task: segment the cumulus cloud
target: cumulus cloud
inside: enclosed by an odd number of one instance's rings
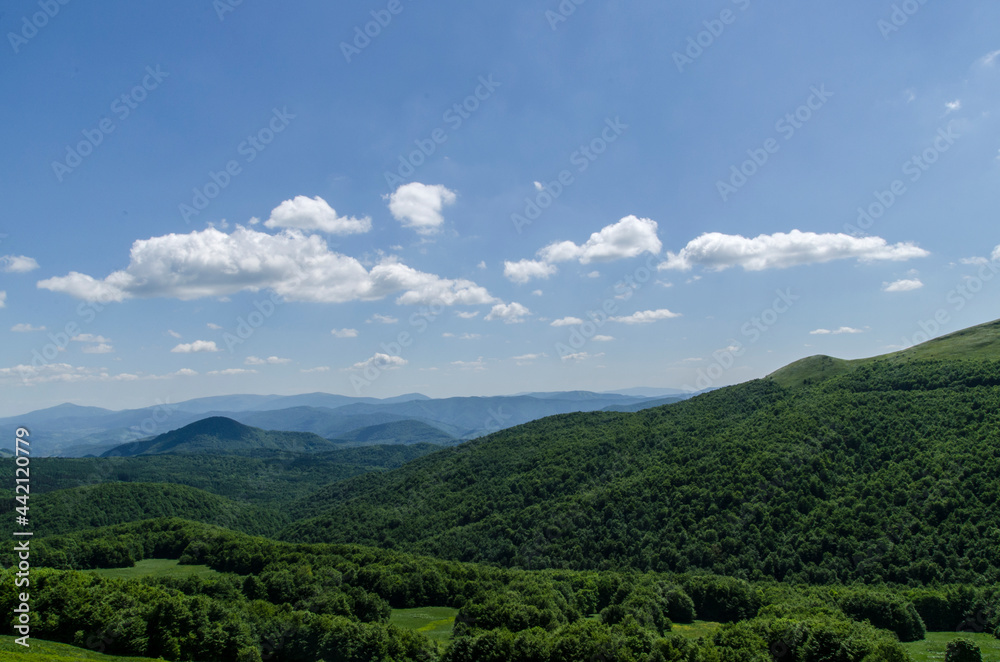
[[[395,219],[401,222],[403,226],[415,230],[418,234],[429,235],[438,232],[444,221],[441,213],[444,206],[453,204],[457,198],[456,193],[441,185],[427,185],[417,182],[401,185],[390,197],[389,209]]]
[[[464,311],[460,312],[456,312],[457,316],[462,319],[472,319],[476,317],[480,314],[480,311]]]
[[[321,366],[313,368],[305,369],[300,369],[300,373],[319,373],[328,372],[332,369],[328,366]]]
[[[211,352],[216,352],[220,351],[215,342],[211,341],[198,340],[191,343],[179,344],[172,349],[171,352],[176,353],[188,353]]]
[[[167,334],[176,339],[182,338],[181,334],[177,333],[177,332],[170,329],[169,328],[166,332]]]
[[[95,345],[88,345],[81,349],[83,353],[92,354],[101,354],[112,353],[114,350],[110,344],[104,343],[100,343]]]
[[[614,340],[614,337],[609,335],[595,335],[592,339],[593,341],[602,342],[609,342]]]
[[[588,241],[579,246],[570,241],[556,242],[540,250],[539,254],[546,262],[555,263],[577,259],[582,265],[595,261],[608,261],[635,257],[645,252],[657,255],[662,249],[662,244],[657,236],[657,225],[655,221],[630,215],[592,234]]]
[[[334,337],[343,339],[346,338],[354,338],[358,337],[359,333],[357,329],[349,328],[344,328],[342,329],[332,329],[331,333]]]
[[[76,272],[38,282],[36,286],[90,301],[112,302],[133,298],[167,297],[188,300],[206,297],[220,298],[243,291],[272,290],[288,301],[339,303],[361,300],[378,300],[397,293],[398,304],[478,305],[494,303],[495,299],[486,289],[469,280],[453,280],[415,270],[389,256],[368,271],[357,259],[331,251],[319,235],[305,235],[298,230],[288,229],[273,235],[238,226],[230,235],[213,228],[186,234],[172,234],[133,242],[129,266],[101,280]]]
[[[100,335],[95,335],[87,333],[82,333],[71,337],[70,341],[90,343],[107,343],[111,340]]]
[[[513,302],[509,304],[501,303],[494,305],[490,313],[485,317],[485,321],[501,320],[505,323],[519,323],[523,322],[525,317],[531,314],[530,310],[518,302]]]
[[[890,282],[883,283],[883,291],[888,292],[902,292],[911,291],[922,288],[925,285],[917,278],[910,279],[903,279],[888,283]]]
[[[574,361],[579,362],[592,359],[600,358],[606,355],[602,352],[597,354],[591,354],[587,352],[577,352],[579,353],[566,354],[561,357],[562,361]]]
[[[549,356],[545,353],[531,353],[513,357],[512,360],[516,361],[520,365],[526,365],[530,364],[534,361],[540,359],[546,358]]]
[[[271,212],[270,218],[263,224],[269,228],[292,228],[309,231],[318,231],[330,234],[344,235],[368,232],[372,228],[371,217],[358,218],[342,216],[338,216],[334,209],[320,197],[310,198],[301,195],[283,202]]]
[[[637,324],[647,324],[666,319],[681,317],[681,313],[675,313],[667,309],[639,311],[627,316],[620,316],[608,318],[610,321],[632,325]]]
[[[532,278],[540,278],[545,279],[559,271],[556,266],[543,261],[535,260],[523,259],[517,262],[504,261],[504,276],[513,282],[521,284],[529,282]]]
[[[6,306],[7,292],[5,291],[0,291],[0,309],[5,308]]]
[[[485,362],[482,356],[475,361],[454,361],[450,364],[464,370],[483,371],[486,369]]]
[[[946,115],[959,110],[962,108],[962,103],[960,99],[956,99],[952,101],[945,103]]]
[[[831,330],[822,328],[814,330],[809,333],[812,335],[831,335],[854,334],[859,334],[864,332],[863,330],[846,326],[842,326],[837,329]]]
[[[565,317],[552,321],[549,326],[557,327],[577,325],[583,324],[583,320],[579,318],[575,317]]]
[[[717,271],[739,266],[748,272],[827,262],[842,259],[855,259],[863,262],[880,261],[902,261],[928,256],[929,252],[911,243],[889,244],[880,237],[854,237],[841,233],[818,234],[793,230],[788,233],[778,233],[750,238],[719,233],[706,233],[691,241],[677,254],[668,252],[668,259],[658,267],[662,269],[691,270],[695,265]]]
[[[21,323],[15,325],[11,327],[11,332],[17,332],[21,333],[32,332],[45,331],[46,327],[44,326],[36,327],[28,323]]]
[[[212,376],[226,376],[248,374],[254,374],[258,372],[252,369],[230,368],[228,369],[210,371],[205,374]]]
[[[245,365],[277,365],[290,363],[291,359],[276,357],[278,356],[273,356],[265,358],[261,358],[254,356],[249,356],[244,361]]]
[[[0,381],[30,386],[47,383],[115,382],[128,382],[140,380],[160,380],[197,375],[198,373],[189,369],[183,369],[163,375],[140,375],[129,373],[110,374],[105,368],[98,368],[75,366],[64,363],[50,363],[42,365],[19,365],[0,369]]]
[[[25,256],[4,255],[0,257],[0,271],[11,273],[27,273],[40,267],[35,259]]]
[[[386,315],[375,313],[367,322],[375,322],[385,324],[395,324],[399,322],[398,318]]]
[[[657,223],[649,219],[628,216],[593,233],[585,243],[579,245],[571,241],[554,242],[537,251],[538,260],[523,259],[517,262],[506,261],[504,275],[514,283],[525,283],[534,278],[547,278],[557,272],[556,263],[577,261],[582,264],[635,257],[645,252],[657,255],[662,249],[662,244],[657,236]],[[591,271],[586,276],[595,277],[600,275],[598,271]]]
[[[210,329],[215,330],[221,330],[223,327],[217,324],[211,323],[207,323],[207,327]]]
[[[350,369],[359,370],[365,370],[370,368],[374,368],[378,370],[388,370],[402,367],[408,364],[408,361],[398,356],[394,356],[381,353],[377,353],[368,359],[354,364]]]

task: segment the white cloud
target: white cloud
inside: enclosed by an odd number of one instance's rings
[[[903,261],[926,256],[930,253],[908,242],[890,245],[880,237],[854,237],[841,233],[818,234],[793,230],[788,233],[776,233],[772,235],[760,235],[752,239],[741,236],[718,233],[706,233],[691,241],[678,254],[668,253],[668,258],[658,269],[688,270],[698,265],[716,272],[739,266],[748,272],[827,262],[842,259],[856,259],[863,262],[882,260]]]
[[[643,324],[652,323],[661,320],[681,317],[681,314],[673,312],[667,309],[639,311],[627,316],[609,317],[610,321],[627,324]]]
[[[95,335],[87,333],[83,333],[74,336],[70,338],[70,341],[92,343],[107,343],[111,340],[100,335]]]
[[[991,256],[991,260],[995,262],[1000,262],[1000,244],[993,249]]]
[[[996,50],[987,54],[980,58],[979,63],[983,66],[993,66],[1000,57],[1000,50]]]
[[[487,265],[485,261],[480,261],[480,262],[477,266],[478,269],[485,270],[487,269]]]
[[[327,366],[320,366],[315,368],[305,369],[300,369],[300,373],[321,373],[328,372],[332,369]]]
[[[922,288],[924,285],[921,280],[915,278],[911,279],[903,279],[895,281],[891,283],[883,283],[883,291],[888,292],[902,292],[911,291]]]
[[[537,289],[533,291],[532,290],[532,295],[541,297],[544,294],[542,290],[538,289]]]
[[[600,272],[595,270],[590,272],[586,274],[586,277],[591,278],[599,278],[601,274],[600,273]]]
[[[179,344],[170,351],[173,353],[187,353],[210,352],[216,352],[220,351],[215,342],[211,341],[198,340],[191,343]]]
[[[9,273],[27,273],[40,267],[36,260],[30,257],[24,256],[5,255],[0,257],[0,270]]]
[[[471,319],[475,318],[479,315],[481,311],[467,311],[463,312],[456,312],[457,316],[462,319]]]
[[[584,321],[582,319],[575,317],[564,317],[551,322],[550,326],[557,327],[577,325],[583,324]]]
[[[92,354],[101,354],[112,353],[114,350],[110,344],[104,343],[93,345],[88,345],[81,349],[83,353]]]
[[[212,371],[205,374],[212,376],[226,376],[248,374],[254,374],[258,371],[251,369],[230,368],[228,369]]]
[[[516,361],[522,364],[527,364],[535,360],[546,358],[549,356],[544,353],[531,353],[513,357],[512,360]]]
[[[482,356],[475,361],[454,361],[450,364],[464,370],[483,371],[486,369],[485,362]]]
[[[210,329],[215,330],[221,330],[223,327],[217,324],[211,323],[207,323],[207,327]]]
[[[529,282],[533,278],[539,278],[546,279],[558,271],[557,267],[544,261],[523,259],[517,262],[504,261],[504,276],[513,282],[521,284]]]
[[[375,313],[367,322],[375,322],[385,324],[395,324],[399,322],[398,318],[386,315]]]
[[[456,336],[454,333],[446,332],[442,334],[442,337],[449,338],[457,338],[461,340],[477,340],[482,338],[482,334],[464,333],[460,336]]]
[[[7,292],[5,291],[0,291],[0,309],[5,308],[6,306]]]
[[[614,337],[609,335],[595,335],[592,339],[593,341],[602,342],[609,342],[614,340]]]
[[[591,359],[596,359],[605,356],[604,352],[592,355],[587,352],[577,352],[579,353],[568,354],[561,357],[563,361],[575,361],[579,362]]]
[[[501,303],[494,305],[491,311],[485,318],[486,321],[501,320],[509,324],[523,322],[525,317],[531,314],[530,310],[518,302],[513,302],[509,304]]]
[[[28,323],[19,323],[10,328],[12,332],[17,332],[21,333],[32,332],[45,331],[46,327],[44,326],[36,327]]]
[[[176,339],[182,338],[181,334],[178,333],[172,330],[168,329],[166,332],[167,334]]]
[[[577,245],[571,241],[555,242],[537,252],[543,260],[550,263],[577,260],[583,265],[595,261],[607,261],[635,257],[645,252],[657,255],[662,249],[662,244],[657,236],[657,223],[650,219],[641,219],[632,215],[623,218],[616,223],[607,226],[592,234],[588,241],[581,245]]]
[[[176,372],[163,375],[138,375],[129,373],[111,374],[104,368],[79,367],[64,363],[50,363],[39,366],[29,365],[20,365],[0,369],[0,380],[30,386],[46,383],[114,382],[128,382],[140,380],[162,380],[176,377],[193,376],[199,373],[189,369],[181,369]]]
[[[416,181],[399,187],[390,197],[389,208],[394,218],[400,221],[404,227],[408,227],[423,235],[437,233],[444,221],[441,212],[444,206],[452,204],[456,201],[456,193],[441,185],[426,185]]]
[[[269,228],[293,228],[310,231],[319,231],[330,234],[344,235],[368,232],[372,228],[371,217],[359,218],[338,216],[333,208],[319,196],[311,199],[305,196],[300,195],[283,202],[271,212],[270,218],[263,224]]]
[[[80,299],[107,302],[136,298],[167,297],[188,300],[206,297],[220,298],[243,291],[272,290],[288,301],[339,303],[361,300],[378,300],[395,293],[399,304],[479,305],[496,302],[487,290],[468,280],[453,280],[417,271],[389,257],[368,270],[355,258],[333,252],[319,235],[306,236],[297,230],[289,229],[273,235],[238,226],[230,235],[213,228],[186,234],[172,234],[133,242],[129,266],[100,280],[78,272],[37,282],[39,288],[65,293]]]
[[[343,339],[346,338],[354,338],[358,337],[359,333],[357,329],[349,328],[344,328],[342,329],[332,329],[331,333],[334,337]]]
[[[957,99],[953,101],[945,103],[946,113],[947,114],[960,110],[962,106],[961,100]]]
[[[244,361],[245,365],[277,365],[290,363],[291,359],[276,357],[278,356],[273,356],[265,358],[261,358],[254,356],[249,356]]]
[[[380,370],[385,370],[399,368],[408,364],[408,361],[398,356],[393,356],[382,353],[376,353],[367,360],[354,364],[351,369],[358,370],[365,370],[369,368],[374,368]]]
[[[812,335],[831,335],[854,334],[859,334],[864,332],[863,330],[846,326],[842,326],[834,330],[824,329],[822,328],[814,330],[809,333]]]

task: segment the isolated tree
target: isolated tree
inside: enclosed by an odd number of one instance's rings
[[[975,643],[967,639],[957,639],[948,643],[946,649],[945,662],[982,662],[982,657],[980,649]]]

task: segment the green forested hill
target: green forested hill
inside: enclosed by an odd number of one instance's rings
[[[286,540],[352,542],[397,548],[449,558],[526,567],[601,568],[631,567],[662,571],[704,570],[740,577],[811,581],[971,582],[1000,580],[1000,360],[918,360],[904,361],[872,361],[816,385],[789,389],[768,378],[724,389],[680,403],[633,414],[604,412],[550,417],[422,458],[390,473],[349,479],[300,502],[293,514],[304,517],[281,533]]]
[[[127,443],[106,452],[101,457],[137,456],[170,453],[186,453],[250,455],[264,451],[307,452],[318,452],[334,450],[337,445],[312,433],[267,431],[244,425],[226,417],[215,416],[200,420],[178,429],[160,435],[151,439]]]
[[[37,535],[51,535],[160,517],[178,517],[259,535],[271,535],[289,520],[277,509],[242,503],[198,489],[182,485],[161,483],[106,483],[92,486],[58,491],[37,495],[31,501],[30,520]]]

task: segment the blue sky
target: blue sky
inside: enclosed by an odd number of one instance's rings
[[[1000,74],[999,5],[983,1],[764,3],[753,0],[701,2],[437,2],[296,3],[292,8],[263,2],[101,3],[15,0],[1,13],[4,154],[0,174],[6,213],[0,228],[0,378],[6,415],[69,401],[118,409],[215,394],[329,392],[380,397],[416,391],[432,396],[500,394],[540,390],[718,386],[753,379],[811,353],[851,358],[877,354],[997,317]]]

